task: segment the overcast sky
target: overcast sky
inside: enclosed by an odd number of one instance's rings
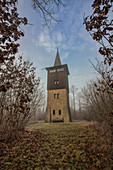
[[[31,0],[19,0],[18,8],[20,16],[24,16],[28,18],[28,22],[33,25],[29,25],[22,27],[25,33],[25,37],[21,38],[20,43],[19,54],[22,55],[25,60],[29,60],[33,62],[35,67],[37,68],[37,74],[45,84],[46,85],[47,77],[46,70],[41,70],[46,67],[53,66],[54,62],[56,56],[57,48],[58,47],[61,60],[62,64],[67,64],[70,72],[69,81],[70,88],[72,84],[73,85],[80,89],[91,79],[97,76],[96,75],[95,71],[90,64],[89,59],[93,62],[96,62],[94,58],[101,58],[99,52],[98,54],[98,49],[99,45],[93,40],[85,29],[85,25],[83,25],[83,17],[85,12],[85,16],[90,15],[92,10],[91,7],[93,0],[70,0],[66,8],[61,8],[58,15],[62,21],[61,23],[53,23],[51,29],[42,26],[43,22],[42,18],[41,18],[37,12],[32,9],[32,4]]]

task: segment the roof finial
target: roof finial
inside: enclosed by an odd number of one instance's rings
[[[61,65],[61,61],[59,55],[58,47],[57,46],[57,51],[56,58],[54,64],[54,66],[58,66]]]

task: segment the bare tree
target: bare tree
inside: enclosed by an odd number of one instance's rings
[[[105,92],[103,94],[103,91],[99,91],[99,93],[97,93],[97,88],[96,90],[95,84],[99,83],[98,82],[98,80],[96,81],[91,81],[91,82],[87,84],[87,86],[82,89],[81,96],[82,102],[81,100],[82,104],[82,108],[84,109],[84,112],[90,119],[95,120],[101,122],[105,122],[110,125],[113,125],[113,119],[112,115],[113,105],[113,98],[112,94]]]
[[[73,85],[71,86],[72,100],[72,106],[74,114],[74,119],[76,119],[76,97],[75,96],[78,89],[79,88],[77,88]]]
[[[61,6],[65,7],[66,5],[66,0],[45,0],[47,1],[43,0],[32,0],[33,6],[34,9],[39,12],[40,16],[43,18],[44,24],[45,26],[46,24],[49,28],[52,24],[52,21],[59,22],[62,20],[57,19],[56,14],[58,13],[59,9],[60,5]]]
[[[9,68],[11,68],[11,78],[7,79],[9,73],[7,72],[7,68],[2,74],[6,79],[7,82],[8,80],[11,84],[11,87],[5,91],[1,91],[0,94],[0,119],[0,137],[6,139],[10,138],[12,134],[17,132],[18,130],[22,130],[26,124],[33,113],[31,112],[32,108],[30,104],[31,104],[34,98],[33,97],[35,90],[39,86],[40,80],[35,78],[35,69],[30,62],[22,61],[22,57],[20,57],[17,63],[14,64],[13,60],[7,63],[10,64]]]
[[[44,112],[45,100],[45,99],[44,84],[39,84],[39,86],[35,88],[32,96],[32,101],[30,103],[31,110],[30,110],[32,117],[31,119],[34,119],[35,122],[37,119],[37,115],[39,114],[41,118],[41,114],[45,114],[42,112]],[[42,117],[44,117],[43,115]]]

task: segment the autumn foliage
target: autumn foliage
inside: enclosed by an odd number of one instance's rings
[[[31,111],[32,109],[32,102],[34,99],[33,94],[34,96],[34,90],[35,92],[38,88],[40,80],[36,78],[35,72],[35,68],[33,67],[33,63],[27,61],[23,61],[22,57],[16,58],[18,57],[15,57],[18,50],[19,44],[17,41],[19,40],[21,36],[24,36],[24,34],[20,27],[22,23],[23,24],[25,25],[27,24],[27,20],[28,19],[19,17],[16,6],[17,0],[9,0],[11,1],[4,0],[0,0],[0,14],[1,12],[0,21],[0,74],[0,140],[8,140],[12,135],[17,133],[17,131],[22,130],[26,124],[30,117],[32,113]]]
[[[103,71],[102,74],[101,74],[104,80],[104,84],[107,84],[107,89],[105,86],[104,88],[105,90],[110,92],[113,93],[113,20],[111,16],[110,18],[110,13],[112,16],[113,9],[112,5],[113,1],[111,0],[94,0],[93,5],[92,3],[93,12],[91,16],[86,16],[88,17],[84,18],[84,23],[86,26],[86,30],[89,32],[93,39],[100,43],[99,53],[104,57],[104,63],[107,68],[106,72]],[[108,88],[109,86],[109,90]]]
[[[9,0],[11,1],[4,0],[0,0],[0,36],[0,72],[1,72],[0,76],[2,76],[1,79],[2,80],[0,84],[0,91],[5,91],[11,86],[11,82],[10,84],[9,80],[11,77],[11,71],[10,64],[9,62],[14,60],[15,59],[15,55],[18,51],[19,44],[17,41],[21,38],[19,37],[24,36],[24,34],[22,30],[20,29],[20,25],[23,24],[27,24],[27,20],[28,19],[19,17],[16,6],[17,0]],[[7,76],[4,81],[3,78],[2,74],[4,71],[5,70],[6,70],[9,78],[7,80]]]

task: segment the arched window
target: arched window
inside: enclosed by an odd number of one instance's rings
[[[59,110],[59,115],[61,115],[61,110]]]
[[[57,99],[59,99],[59,94],[57,94]]]
[[[53,115],[55,115],[55,110],[53,110]]]

